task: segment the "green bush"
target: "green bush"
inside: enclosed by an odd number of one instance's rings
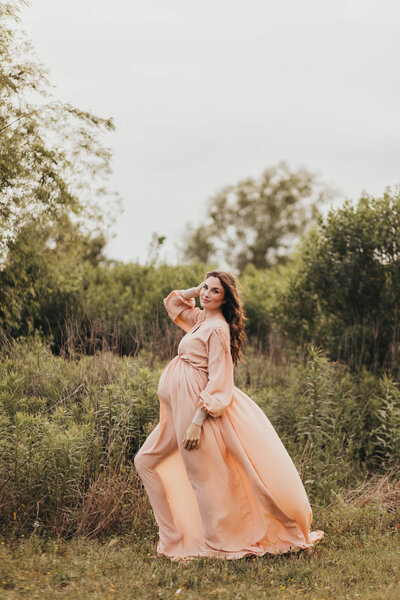
[[[74,532],[80,525],[79,517],[95,482],[107,475],[114,483],[113,489],[121,493],[121,489],[115,483],[116,479],[132,487],[130,494],[135,495],[141,483],[134,479],[133,457],[158,420],[159,406],[156,391],[157,371],[152,372],[142,359],[121,358],[106,352],[74,361],[67,361],[53,355],[37,338],[31,342],[23,341],[15,345],[11,355],[4,357],[0,364],[0,483],[1,491],[0,520],[4,527],[25,528],[33,527],[34,523],[60,533]]]
[[[346,365],[330,362],[321,350],[310,346],[304,362],[275,365],[261,354],[256,356],[254,350],[247,354],[244,362],[238,369],[238,383],[262,408],[276,429],[293,459],[309,492],[322,500],[329,498],[330,490],[345,487],[369,472],[386,472],[399,466],[400,396],[398,385],[386,376],[379,378],[365,370],[361,376],[353,376]]]
[[[103,255],[104,237],[86,235],[66,218],[55,223],[33,221],[26,224],[8,249],[7,256],[0,270],[0,341],[8,337],[15,339],[37,332],[52,343],[53,352],[72,358],[75,352],[93,354],[97,351],[107,349],[128,355],[136,355],[141,349],[156,350],[164,357],[171,355],[177,342],[176,328],[171,324],[161,300],[173,289],[198,285],[208,268],[202,264],[175,267],[167,265],[125,263],[106,260]]]
[[[345,361],[353,370],[360,371],[364,365],[376,372],[383,370],[397,374],[399,361],[400,267],[400,198],[399,189],[392,193],[389,189],[381,199],[364,195],[355,207],[346,201],[342,208],[331,210],[325,221],[321,220],[304,241],[300,248],[287,293],[282,296],[282,326],[292,339],[301,344],[313,342],[328,350],[331,359]]]

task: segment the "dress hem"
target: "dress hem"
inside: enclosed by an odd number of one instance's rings
[[[251,556],[260,557],[264,556],[266,554],[285,554],[289,552],[298,552],[315,546],[324,536],[324,532],[321,530],[317,530],[310,533],[312,541],[308,543],[293,545],[289,544],[286,548],[282,548],[273,550],[271,547],[258,550],[260,551],[253,550],[231,551],[233,552],[219,550],[205,549],[185,555],[176,554],[170,554],[160,551],[157,545],[157,554],[170,559],[174,562],[192,560],[196,558],[214,558],[226,560],[233,560]],[[279,545],[275,544],[275,548]]]

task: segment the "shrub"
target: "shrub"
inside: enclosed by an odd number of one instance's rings
[[[400,199],[399,188],[393,194],[389,188],[381,199],[364,195],[355,207],[346,201],[342,208],[330,211],[325,221],[320,220],[319,225],[308,235],[300,249],[287,294],[282,297],[282,326],[297,343],[312,342],[325,347],[332,360],[345,360],[353,370],[360,371],[364,365],[377,372],[383,369],[397,374],[399,361],[400,267],[399,251],[400,243]]]

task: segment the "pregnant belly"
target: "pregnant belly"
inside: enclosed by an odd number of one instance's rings
[[[179,386],[178,375],[178,369],[177,371],[179,357],[177,356],[169,362],[163,371],[160,377],[158,384],[158,394],[162,399],[165,402],[170,405],[174,392]],[[180,373],[181,379],[184,373]]]
[[[168,380],[168,375],[167,370],[169,366],[168,364],[167,366],[162,373],[159,380],[158,385],[157,393],[163,400],[169,404],[170,402],[170,383]]]
[[[197,402],[198,394],[204,389],[207,384],[208,378],[207,374],[204,370],[198,369],[178,355],[168,363],[161,375],[158,384],[158,394],[164,402],[170,405],[175,402],[184,401],[191,399]]]

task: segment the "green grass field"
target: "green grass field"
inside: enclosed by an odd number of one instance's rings
[[[157,535],[155,526],[145,535],[132,535],[93,540],[77,537],[67,540],[53,538],[45,540],[33,535],[29,538],[2,539],[0,546],[0,598],[6,600],[21,598],[110,600],[119,599],[238,599],[296,599],[321,600],[325,599],[396,600],[400,599],[400,516],[398,501],[399,488],[380,493],[381,484],[376,483],[365,498],[344,493],[333,493],[329,507],[313,506],[313,527],[325,530],[325,538],[312,549],[280,555],[266,555],[261,558],[248,557],[235,561],[200,559],[177,563],[156,554]]]

